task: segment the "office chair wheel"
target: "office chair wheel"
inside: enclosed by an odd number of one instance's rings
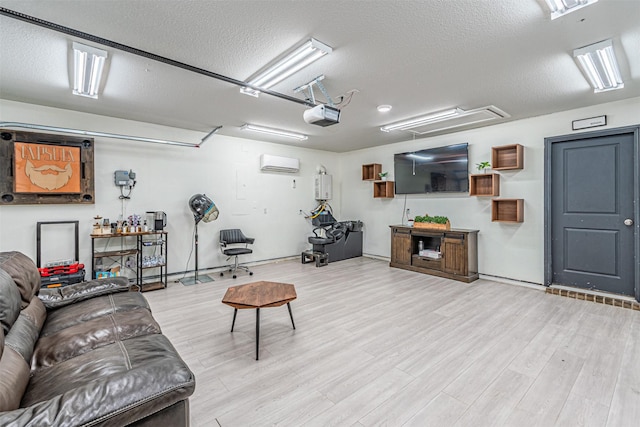
[[[224,273],[222,272],[220,272],[220,276],[224,276]]]
[[[232,276],[234,280],[235,279],[238,277],[235,275]]]
[[[252,276],[253,274],[253,272],[249,272],[249,275]]]

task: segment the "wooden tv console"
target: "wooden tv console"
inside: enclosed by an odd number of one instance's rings
[[[452,229],[446,231],[421,229],[398,225],[391,225],[391,259],[390,266],[438,276],[465,282],[471,282],[479,278],[478,270],[477,239],[478,230]],[[430,250],[440,254],[439,260],[419,255],[419,241],[423,241],[424,250]]]

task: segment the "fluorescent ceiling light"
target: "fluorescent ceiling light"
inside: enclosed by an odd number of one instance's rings
[[[325,55],[332,52],[331,47],[315,39],[311,38],[287,55],[268,66],[263,70],[251,77],[247,82],[250,85],[264,89],[268,89],[293,74]],[[261,91],[252,89],[248,87],[243,87],[240,92],[257,97]]]
[[[382,113],[384,113],[389,112],[392,108],[392,106],[390,105],[385,104],[383,105],[379,105],[377,108],[378,111]]]
[[[432,123],[442,121],[461,114],[465,111],[458,108],[455,108],[439,112],[427,114],[386,125],[380,128],[382,131],[387,132],[394,130],[408,130],[412,128],[420,126],[427,123]]]
[[[396,130],[407,131],[417,135],[424,135],[435,132],[440,132],[467,126],[476,125],[480,123],[509,118],[511,116],[495,106],[491,105],[489,106],[468,110],[463,110],[459,108],[455,108],[434,113],[431,113],[389,124],[379,128],[383,131],[388,132]]]
[[[249,124],[245,124],[239,129],[243,130],[247,130],[266,134],[274,136],[278,136],[300,140],[306,140],[308,139],[307,135],[280,129],[266,127],[257,125]]]
[[[611,39],[600,42],[574,50],[573,55],[579,65],[593,88],[595,93],[623,88],[624,86],[616,59]]]
[[[107,52],[99,49],[73,42],[72,46],[74,53],[74,83],[73,94],[97,99],[102,73],[107,56]]]
[[[551,19],[553,20],[557,18],[567,14],[578,10],[584,7],[594,3],[599,0],[545,0],[551,12]]]

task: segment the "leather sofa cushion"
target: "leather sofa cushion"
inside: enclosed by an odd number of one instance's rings
[[[31,303],[23,310],[6,335],[2,332],[3,349],[0,353],[0,412],[17,409],[30,378],[29,365],[35,345],[46,316],[46,311],[38,297],[33,297]]]
[[[21,312],[18,318],[8,333],[5,338],[5,346],[10,347],[22,356],[26,363],[29,364],[37,341],[46,316],[46,311],[40,300],[34,296],[30,305]]]
[[[77,324],[83,323],[92,319],[115,313],[143,309],[150,311],[150,307],[142,294],[135,292],[123,292],[114,294],[106,295],[79,302],[65,307],[61,309],[49,311],[46,323],[41,333],[41,337],[45,337],[56,333],[61,330]]]
[[[36,295],[41,285],[41,278],[35,263],[28,256],[16,251],[4,252],[0,253],[0,268],[6,271],[12,278],[18,287],[21,295],[21,304],[22,308],[26,308],[30,303],[34,295]]]
[[[54,425],[60,427],[90,424],[111,425],[126,425],[168,407],[192,394],[195,387],[194,376],[164,335],[153,334],[114,343],[91,351],[48,368],[42,369],[34,373],[22,400],[20,409],[0,414],[0,425],[24,425],[32,420],[36,410],[41,425]]]
[[[7,346],[0,357],[0,412],[13,410],[19,407],[20,401],[29,381],[29,366],[22,356],[18,352]]]
[[[16,284],[9,274],[1,268],[0,271],[0,324],[1,328],[5,334],[7,333],[19,315],[21,306],[21,296]]]
[[[51,366],[92,350],[121,340],[125,340],[144,335],[161,333],[160,327],[153,318],[148,310],[140,309],[127,312],[118,312],[89,320],[85,322],[73,325],[42,338],[37,342],[31,364],[32,371]]]
[[[38,295],[45,305],[46,309],[54,309],[99,296],[118,292],[129,291],[129,286],[128,279],[123,277],[115,277],[113,278],[108,278],[92,280],[58,288],[42,289]]]

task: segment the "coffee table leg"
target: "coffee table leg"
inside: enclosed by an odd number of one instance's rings
[[[259,342],[260,322],[260,308],[257,308],[256,311],[256,360],[259,360]]]
[[[295,331],[296,327],[295,329],[295,324],[293,319],[292,312],[290,305],[290,303],[287,303],[287,305],[290,316],[292,323],[293,328]]]
[[[238,310],[236,307],[234,310],[233,320],[232,323],[231,332],[233,332],[235,323],[236,317]]]

